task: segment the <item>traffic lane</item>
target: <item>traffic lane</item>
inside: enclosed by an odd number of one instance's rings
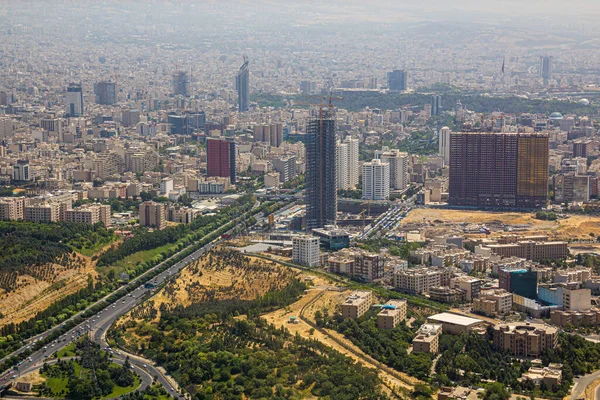
[[[152,375],[141,365],[136,364],[130,360],[130,364],[132,365],[134,372],[136,372],[140,378],[140,386],[136,390],[142,389],[143,390],[152,385],[154,380]],[[43,364],[41,365],[34,365],[29,367],[23,371],[21,375],[25,375],[33,372],[40,369]],[[121,365],[124,365],[126,358],[119,356],[112,356],[111,361]],[[58,358],[46,360],[46,364],[50,365],[58,362]],[[74,359],[78,357],[66,357],[62,359],[64,360]]]
[[[84,334],[93,329],[93,327],[98,326],[104,330],[108,327],[120,316],[125,312],[136,306],[139,296],[133,297],[125,296],[125,297],[106,307],[65,333],[43,348],[33,353],[25,360],[18,364],[20,370],[42,362],[49,359],[52,353],[59,351]],[[217,239],[213,242],[209,243],[196,251],[186,258],[155,277],[156,281],[162,283],[166,277],[171,276],[166,272],[173,269],[178,272],[190,263],[194,261],[204,253],[223,240]],[[169,392],[173,392],[170,382],[162,376],[160,372],[152,367],[157,376],[159,381]],[[144,292],[148,290],[153,293],[152,289],[145,289],[142,285],[134,291]],[[6,375],[11,375],[9,371]],[[9,377],[9,380],[14,379]]]
[[[72,320],[77,317],[82,315],[87,310],[83,310],[74,315],[65,321],[60,325],[58,325],[44,332],[23,341],[28,344],[22,347],[14,352],[6,356],[0,360],[1,363],[13,356],[17,356],[21,354],[32,344],[46,337],[51,334],[62,326],[67,322]],[[154,270],[160,267],[167,259],[156,266],[147,271],[130,282],[124,287],[136,285],[139,280],[144,276]],[[220,239],[216,239],[199,249],[193,254],[201,254],[207,246],[212,247],[213,242]],[[108,294],[103,298],[95,302],[91,307],[101,303],[111,296],[115,291]],[[229,232],[233,231],[233,227]],[[181,265],[181,261],[177,264]],[[185,261],[189,256],[184,259]],[[189,261],[184,264],[185,266]]]

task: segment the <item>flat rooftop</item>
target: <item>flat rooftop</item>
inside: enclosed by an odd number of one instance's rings
[[[450,313],[441,313],[428,317],[428,320],[444,323],[448,323],[465,326],[470,326],[476,324],[482,323],[483,321],[479,319],[468,317]]]

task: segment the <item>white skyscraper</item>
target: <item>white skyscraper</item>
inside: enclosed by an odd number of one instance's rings
[[[347,136],[343,142],[337,144],[336,148],[337,158],[336,157],[337,188],[343,190],[355,189],[357,187],[359,180],[359,141],[358,139]]]
[[[390,174],[390,189],[403,190],[409,185],[408,164],[409,157],[407,153],[401,152],[396,149],[388,150],[376,155],[376,158],[381,159],[382,162],[389,164]]]
[[[337,143],[336,148],[336,163],[337,185],[337,190],[348,190],[350,186],[349,182],[348,161],[348,143]]]
[[[370,200],[386,200],[389,198],[390,190],[390,165],[378,159],[375,159],[371,161],[363,164],[363,199]]]
[[[452,131],[447,127],[442,127],[439,132],[439,154],[442,158],[443,164],[444,166],[448,166],[450,161],[450,135]]]

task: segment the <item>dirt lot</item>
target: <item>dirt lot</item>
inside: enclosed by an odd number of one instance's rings
[[[460,223],[493,225],[498,222],[511,225],[530,225],[529,230],[516,233],[523,234],[544,234],[555,240],[565,240],[571,238],[591,238],[590,233],[597,237],[600,233],[600,216],[571,215],[567,218],[556,221],[549,221],[537,220],[534,213],[502,212],[493,212],[469,210],[427,209],[413,209],[402,222],[402,226],[409,227],[423,226],[426,238],[442,234],[455,233],[461,233],[462,229],[459,225]],[[503,234],[503,230],[496,232],[492,228],[493,234]]]

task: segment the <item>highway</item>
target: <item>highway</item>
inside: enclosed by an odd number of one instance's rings
[[[143,297],[149,297],[159,290],[162,284],[177,273],[187,265],[200,257],[223,240],[220,238],[216,238],[164,271],[152,279],[155,288],[146,288],[142,284],[133,291],[79,324],[42,348],[34,352],[26,359],[19,363],[17,371],[8,371],[0,377],[0,388],[10,382],[16,380],[21,372],[30,372],[40,367],[45,361],[50,359],[51,355],[65,347],[82,335],[87,334],[91,336],[95,342],[100,344],[103,348],[107,347],[104,337],[107,329],[122,315],[128,312],[138,304],[144,301]],[[183,397],[167,377],[149,361],[131,354],[118,350],[109,349],[113,354],[113,356],[122,357],[129,355],[132,365],[139,370],[144,370],[157,379],[171,395]],[[56,327],[37,336],[38,339],[45,337],[59,327]],[[17,354],[29,348],[37,339],[32,339],[31,343],[21,349]],[[236,225],[226,233],[234,232],[239,227]],[[135,284],[134,280],[129,284]],[[159,267],[162,263],[153,268]],[[142,389],[146,387],[142,384]]]
[[[168,377],[160,370],[154,366],[152,362],[141,357],[118,350],[108,348],[105,338],[106,332],[119,317],[133,309],[138,303],[142,303],[159,290],[166,281],[178,274],[180,270],[220,243],[222,239],[218,237],[154,277],[151,281],[153,288],[147,288],[137,282],[142,276],[161,266],[163,262],[129,283],[129,285],[140,284],[135,290],[85,320],[42,348],[32,353],[29,357],[18,364],[18,370],[5,371],[0,377],[0,389],[10,382],[16,381],[19,375],[36,370],[56,352],[67,346],[82,335],[88,335],[103,348],[108,350],[116,360],[129,356],[131,364],[138,370],[157,378],[158,382],[173,396],[184,398],[177,388],[173,379]],[[29,344],[13,354],[17,354],[31,347],[34,342],[48,335],[59,327],[55,327],[31,339]],[[240,225],[245,226],[245,223],[236,225],[225,233],[231,234],[239,229]],[[260,205],[258,201],[253,205],[253,210]],[[143,382],[142,389],[152,382]]]
[[[145,288],[143,284],[135,290],[84,321],[55,340],[34,353],[18,365],[19,371],[11,371],[0,377],[0,387],[17,378],[20,373],[30,372],[38,368],[55,353],[68,345],[82,335],[88,334],[106,350],[105,334],[107,330],[118,318],[135,307],[144,295],[150,295],[159,290],[160,285],[177,273],[188,264],[199,258],[203,254],[221,241],[220,237],[214,240],[164,271],[151,281],[157,286],[153,289]],[[176,389],[166,376],[148,361],[136,356],[126,353],[121,350],[109,349],[115,358],[123,358],[129,355],[130,361],[138,371],[147,371],[152,377],[156,376],[159,382],[173,395],[182,396]]]

